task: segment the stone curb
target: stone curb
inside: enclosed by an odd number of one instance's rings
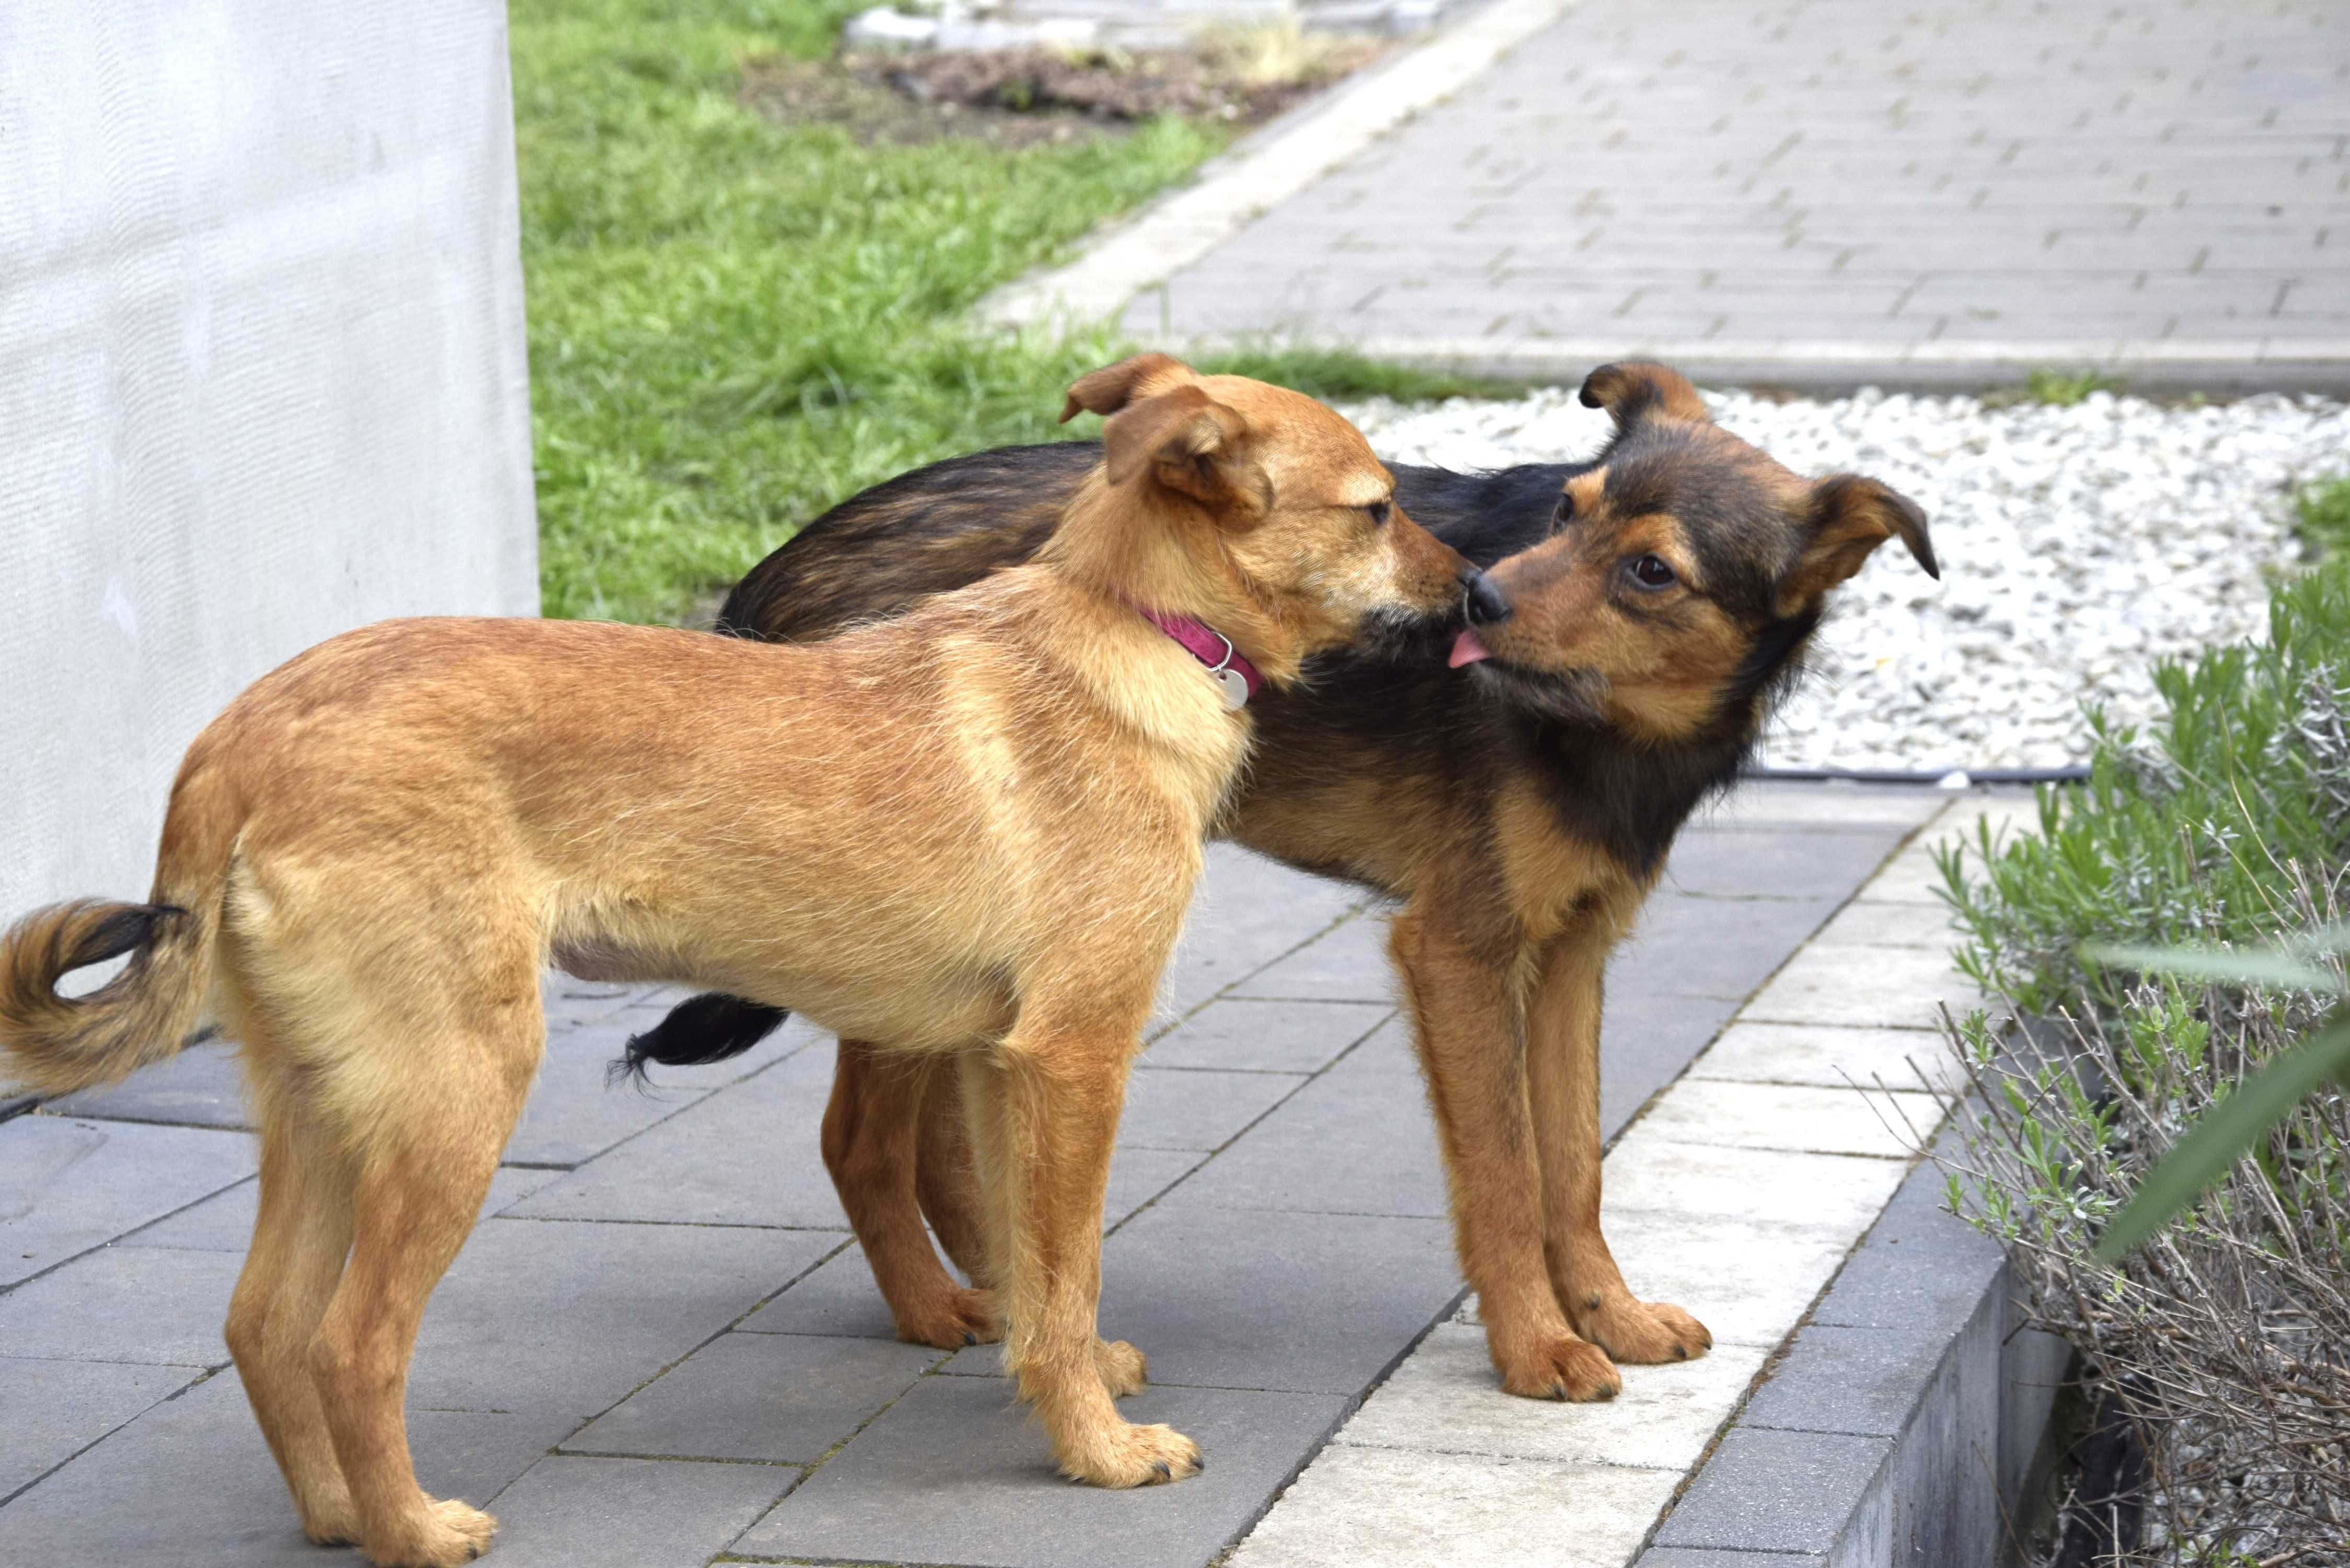
[[[1400,123],[1472,80],[1499,56],[1556,21],[1571,8],[1572,0],[1496,0],[1444,26],[1424,44],[1283,119],[1202,168],[1197,180],[1088,240],[1077,255],[1057,268],[1007,285],[982,301],[976,315],[984,323],[1014,328],[1056,324],[1090,324],[1118,312],[1136,295],[1204,255],[1260,213],[1294,194]]]
[[[1950,393],[2022,384],[2034,370],[2095,370],[2116,378],[2133,392],[2158,394],[2282,392],[2350,394],[2350,339],[2133,340],[2092,339],[1883,341],[1849,339],[1652,339],[1629,335],[1610,338],[1451,338],[1277,339],[1281,343],[1349,348],[1371,358],[1505,380],[1572,386],[1600,363],[1645,358],[1669,364],[1701,385],[1768,385],[1819,395],[1846,395],[1864,385],[1897,391]],[[1197,355],[1267,346],[1266,339],[1208,337],[1165,347]]]
[[[1931,1564],[1986,1568],[2017,1559],[2020,1524],[2054,1398],[2070,1366],[2070,1347],[2061,1339],[2022,1328],[2001,1249],[1942,1209],[1944,1177],[1930,1160],[1915,1169],[1689,1484],[1635,1568],[1737,1568]]]

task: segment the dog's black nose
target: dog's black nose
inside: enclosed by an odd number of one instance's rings
[[[1473,570],[1464,576],[1462,580],[1466,590],[1466,617],[1472,625],[1490,625],[1508,619],[1513,612],[1509,601],[1493,581],[1482,572]]]

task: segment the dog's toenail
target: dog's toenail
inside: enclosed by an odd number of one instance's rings
[[[1675,1347],[1675,1355],[1680,1359],[1687,1359],[1689,1353],[1686,1346],[1677,1344]]]
[[[1157,1474],[1164,1478],[1171,1478],[1171,1469],[1167,1460],[1154,1461],[1153,1468]]]
[[[1596,1311],[1601,1305],[1601,1297],[1596,1293],[1586,1298],[1585,1304],[1586,1310]]]
[[[974,1334],[967,1330],[963,1337],[963,1343],[966,1346],[974,1345],[978,1343]]]

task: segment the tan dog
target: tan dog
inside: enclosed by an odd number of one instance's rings
[[[172,1054],[207,1010],[240,1042],[263,1135],[260,1218],[226,1330],[255,1409],[314,1542],[357,1542],[377,1564],[455,1564],[482,1551],[494,1521],[416,1487],[401,1411],[411,1345],[429,1294],[469,1232],[542,1054],[541,964],[598,977],[681,981],[803,1011],[828,1028],[911,1052],[958,1052],[1009,1331],[1005,1358],[1069,1476],[1117,1488],[1192,1474],[1199,1450],[1171,1428],[1128,1425],[1111,1401],[1142,1382],[1142,1356],[1094,1336],[1103,1190],[1128,1066],[1201,861],[1201,844],[1248,752],[1251,726],[1198,659],[1136,608],[1197,618],[1279,684],[1311,653],[1454,604],[1466,566],[1390,506],[1394,482],[1352,427],[1309,398],[1151,355],[1080,379],[1064,413],[1106,412],[1105,455],[1040,557],[899,618],[805,649],[613,624],[451,619],[382,623],[316,647],[251,686],[192,745],[173,788],[151,904],[68,903],[28,917],[0,944],[0,1040],[24,1081],[54,1093],[106,1081]],[[55,993],[63,971],[130,952],[125,972],[79,1001]]]

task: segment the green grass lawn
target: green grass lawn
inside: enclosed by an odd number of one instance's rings
[[[775,124],[737,104],[741,61],[763,53],[827,54],[841,18],[865,0],[514,0],[511,14],[544,598],[547,615],[670,619],[743,571],[826,505],[914,464],[992,445],[1051,437],[1066,382],[1125,350],[1106,330],[1027,345],[975,334],[962,323],[980,295],[1060,252],[1096,223],[1180,178],[1222,144],[1222,133],[1170,118],[1121,137],[1006,153],[972,141],[864,149],[843,130]],[[1331,354],[1233,356],[1234,366],[1328,395],[1439,393],[1466,385]]]
[[[977,339],[957,324],[978,296],[1193,167],[1219,145],[1214,134],[1170,119],[1124,138],[1009,153],[954,141],[913,148],[859,148],[844,131],[777,126],[737,106],[739,61],[760,51],[826,52],[848,0],[514,0],[512,30],[546,613],[662,619],[737,575],[828,503],[911,465],[952,452],[1051,433],[1059,386],[1108,353],[1104,338],[1025,348]]]

